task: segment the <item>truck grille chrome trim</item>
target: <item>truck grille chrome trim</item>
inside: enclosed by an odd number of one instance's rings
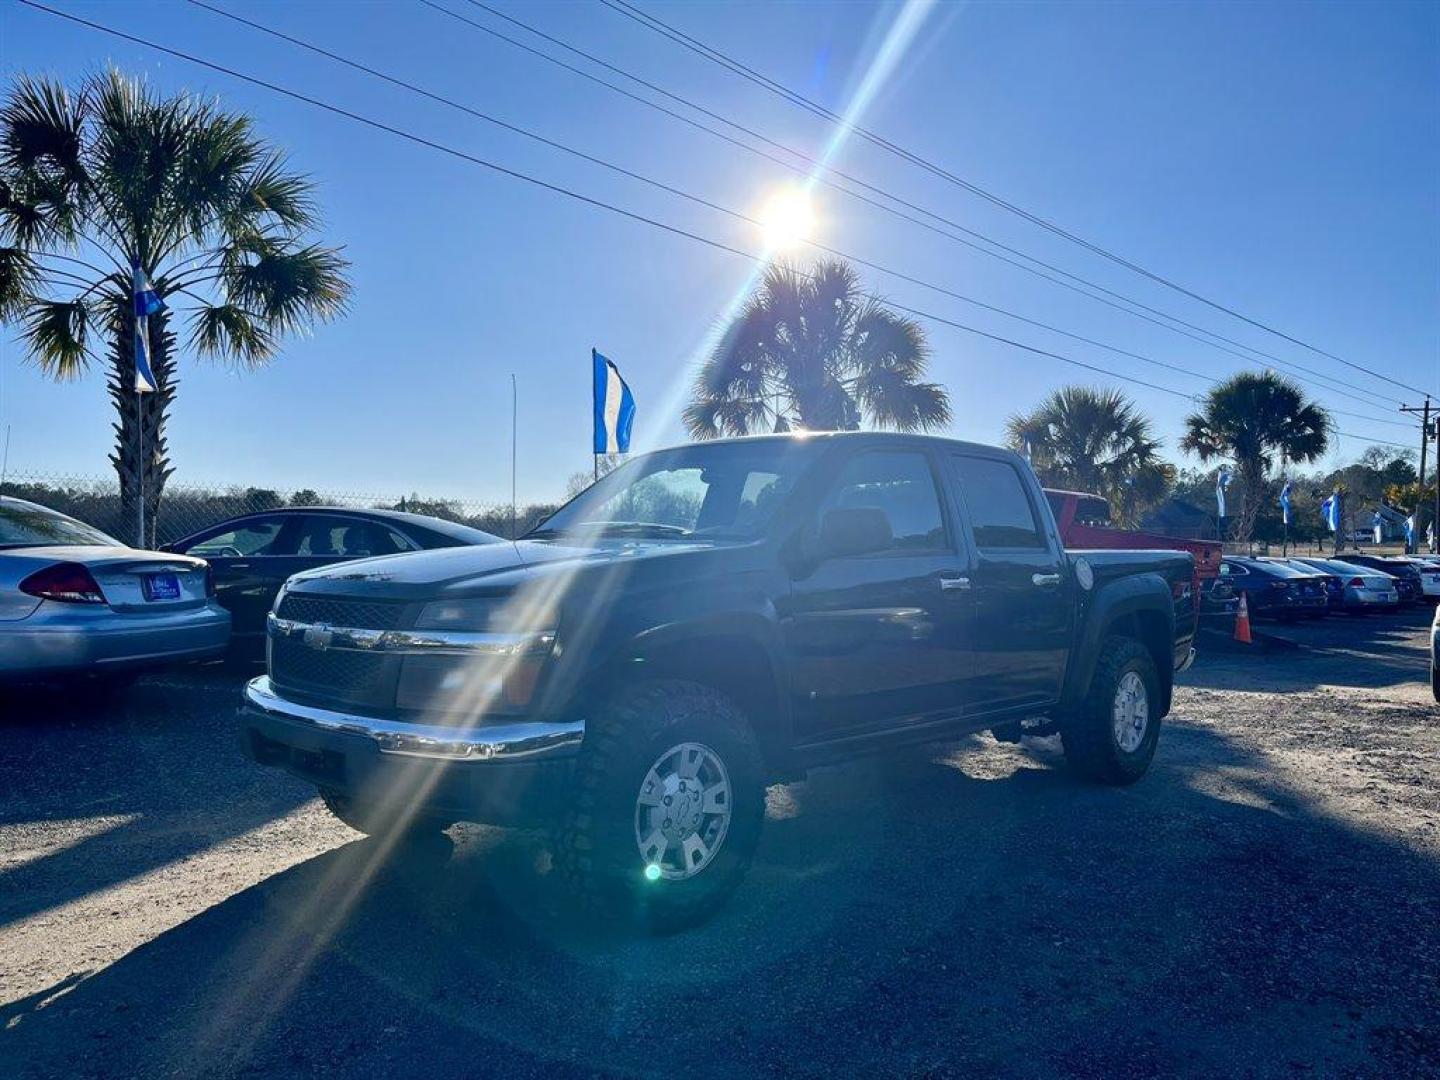
[[[555,643],[552,632],[507,633],[427,630],[382,630],[332,626],[322,623],[307,623],[281,618],[272,613],[267,620],[270,635],[279,638],[298,639],[311,648],[375,652],[475,655],[482,654],[508,656],[548,650]]]
[[[383,754],[453,761],[505,761],[567,755],[578,748],[584,736],[585,721],[548,722],[529,720],[490,724],[477,727],[425,725],[374,718],[303,705],[286,700],[275,693],[268,677],[262,676],[251,680],[245,688],[242,708],[262,712],[290,722],[330,732],[359,736],[372,740]]]

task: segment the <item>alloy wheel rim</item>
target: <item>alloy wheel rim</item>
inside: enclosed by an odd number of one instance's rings
[[[1112,705],[1112,725],[1117,746],[1125,753],[1134,753],[1144,740],[1149,721],[1148,694],[1143,680],[1135,671],[1129,671],[1119,680]]]
[[[685,742],[669,748],[656,759],[642,781],[636,800],[634,819],[635,839],[648,879],[685,880],[701,873],[714,859],[726,838],[732,814],[732,787],[724,763],[712,749],[697,742]]]

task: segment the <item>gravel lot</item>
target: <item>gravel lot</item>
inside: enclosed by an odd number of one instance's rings
[[[553,915],[542,837],[480,828],[453,830],[453,849],[393,862],[326,814],[303,785],[244,762],[236,749],[233,709],[241,676],[218,669],[148,678],[116,705],[91,709],[48,694],[4,699],[0,722],[0,1076],[751,1075],[1225,1076],[1440,1076],[1440,714],[1426,683],[1426,611],[1285,628],[1299,650],[1207,653],[1185,679],[1150,776],[1130,790],[1088,788],[1070,777],[1052,740],[1014,748],[980,737],[899,758],[831,769],[771,793],[768,827],[753,874],[725,913],[701,930],[657,941]]]

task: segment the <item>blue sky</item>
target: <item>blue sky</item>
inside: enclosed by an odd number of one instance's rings
[[[1431,391],[1440,383],[1440,8],[1430,4],[968,4],[936,5],[860,120],[868,128],[1109,249],[1326,350]],[[177,480],[509,500],[510,373],[519,381],[521,498],[557,496],[571,473],[589,469],[590,347],[618,362],[638,398],[637,446],[680,441],[678,407],[702,347],[752,270],[746,261],[625,220],[7,1],[0,8],[0,70],[77,79],[109,62],[169,90],[202,90],[247,113],[318,182],[328,240],[345,245],[356,287],[352,314],[288,345],[270,368],[240,376],[208,362],[185,362],[169,433]],[[217,4],[713,201],[751,213],[792,175],[413,3]],[[156,39],[748,251],[762,246],[750,227],[498,130],[182,3],[54,1],[54,6]],[[1067,292],[821,187],[815,194],[821,242],[1049,323],[1218,378],[1246,366],[1238,359]],[[835,166],[1070,271],[1258,348],[1380,394],[1361,403],[1312,385],[1322,404],[1383,417],[1409,394],[1163,289],[853,138],[840,147]],[[893,4],[652,4],[647,11],[842,112],[901,9]],[[505,11],[813,156],[833,137],[831,127],[593,2],[521,5],[499,2]],[[59,387],[40,377],[8,333],[0,337],[0,425],[11,424],[10,471],[106,476],[112,434],[102,375]],[[1109,380],[937,324],[932,375],[950,389],[956,437],[998,441],[1005,417],[1065,383]],[[869,271],[866,283],[894,300],[1148,381],[1195,393],[1207,384],[1035,329]],[[1186,402],[1129,385],[1175,455]],[[1365,437],[1416,441],[1401,427],[1341,416],[1339,427]],[[506,25],[461,0],[440,0],[480,22]],[[1356,456],[1366,442],[1344,439],[1331,459]]]

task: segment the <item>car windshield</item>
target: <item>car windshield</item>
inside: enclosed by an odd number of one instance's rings
[[[0,548],[59,545],[72,546],[121,546],[118,541],[97,529],[47,508],[25,503],[5,501],[0,503]]]
[[[580,533],[604,537],[656,539],[748,539],[759,535],[813,457],[813,448],[801,439],[693,445],[639,457],[606,475],[527,535],[533,540]]]

